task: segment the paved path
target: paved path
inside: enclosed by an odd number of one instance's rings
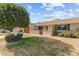
[[[7,34],[8,33],[0,33],[0,56],[2,56],[1,52],[1,48],[5,46],[6,44],[5,40],[3,40]]]

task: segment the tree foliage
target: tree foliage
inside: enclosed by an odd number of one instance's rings
[[[7,3],[9,4],[5,3],[7,4],[0,4],[0,28],[7,29],[13,29],[15,27],[21,27],[19,28],[25,27],[29,25],[30,21],[29,18],[30,20],[29,15],[29,14],[25,8],[18,4]]]
[[[53,25],[53,35],[56,36],[57,36],[58,32],[57,31],[57,25]]]

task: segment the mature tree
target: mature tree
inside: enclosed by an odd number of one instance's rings
[[[5,3],[7,4],[0,4],[0,28],[7,29],[12,29],[16,27],[20,27],[21,28],[25,27],[29,25],[30,21],[29,18],[30,20],[29,15],[29,14],[26,9],[22,6],[18,4],[7,3],[9,4]]]

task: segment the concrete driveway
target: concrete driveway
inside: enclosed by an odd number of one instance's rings
[[[0,33],[0,51],[2,48],[3,47],[6,45],[5,39],[4,41],[6,35],[9,33]],[[0,52],[0,56],[2,56],[1,51]]]
[[[4,37],[9,33],[0,33],[0,39],[6,38]]]

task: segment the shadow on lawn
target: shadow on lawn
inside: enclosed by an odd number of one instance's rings
[[[61,56],[72,55],[71,52],[73,48],[71,45],[65,43],[58,40],[48,38],[36,37],[25,37],[27,38],[22,38],[24,39],[16,44],[8,46],[5,47],[7,48],[3,51],[3,54],[5,54],[4,52],[7,51],[8,51],[7,54],[6,52],[7,56],[9,51],[9,54],[11,53],[15,56],[58,56],[56,55]]]

